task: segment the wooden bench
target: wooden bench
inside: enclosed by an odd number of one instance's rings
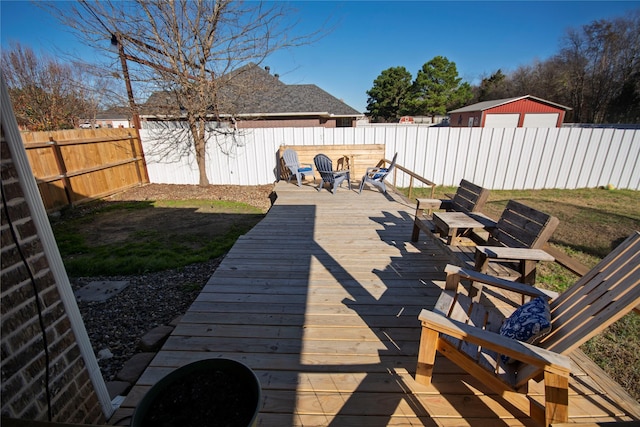
[[[478,212],[482,209],[488,198],[489,194],[489,190],[476,185],[468,181],[463,179],[460,184],[455,194],[451,199],[434,199],[418,198],[417,203],[412,234],[412,241],[416,242],[419,238],[419,234],[421,230],[428,234],[434,231],[434,225],[431,216],[432,210],[442,210],[460,212]]]
[[[535,283],[536,269],[538,261],[554,261],[554,258],[542,249],[559,224],[557,218],[510,199],[494,229],[489,230],[489,237],[483,244],[477,245],[475,241],[470,241],[463,245],[448,245],[445,239],[432,232],[428,232],[437,244],[442,247],[449,256],[451,262],[462,267],[469,268],[495,276],[532,285]]]

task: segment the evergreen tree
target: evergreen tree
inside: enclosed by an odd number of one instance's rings
[[[393,67],[383,71],[374,81],[373,87],[368,91],[367,112],[376,122],[396,122],[403,115],[407,113],[406,105],[407,99],[410,94],[412,76],[404,67],[401,66],[397,67]]]
[[[465,105],[473,96],[470,84],[462,81],[457,72],[456,64],[441,56],[437,56],[424,64],[414,80],[412,88],[412,98],[410,104],[410,110],[416,115],[434,116],[446,114],[448,110]]]

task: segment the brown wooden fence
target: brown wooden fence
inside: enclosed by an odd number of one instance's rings
[[[22,132],[23,142],[46,209],[53,211],[69,205],[75,205],[112,194],[134,186],[149,182],[144,156],[138,134],[135,129],[122,128],[112,129],[79,129],[49,132]]]

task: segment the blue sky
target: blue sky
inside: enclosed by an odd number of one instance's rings
[[[299,13],[299,32],[306,32],[319,28],[328,20],[336,28],[316,43],[279,52],[265,62],[286,84],[315,84],[361,112],[366,110],[367,90],[371,89],[374,80],[384,69],[403,65],[414,77],[421,66],[439,54],[456,63],[459,76],[473,85],[500,68],[505,73],[538,60],[545,60],[559,51],[562,38],[568,28],[577,29],[598,19],[612,19],[640,9],[640,1],[361,1],[304,1],[291,3]],[[65,52],[91,56],[91,51],[78,43],[54,18],[27,1],[0,0],[0,35],[4,49],[12,39],[39,51],[50,53]]]

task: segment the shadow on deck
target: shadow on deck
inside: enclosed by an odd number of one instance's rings
[[[421,308],[432,308],[442,288],[447,257],[431,241],[410,242],[414,207],[397,196],[381,194],[378,190],[351,191],[341,188],[336,194],[281,182],[276,185],[277,200],[265,218],[236,243],[111,420],[126,420],[149,387],[177,367],[200,359],[222,357],[238,360],[252,368],[260,379],[264,396],[257,425],[265,426],[510,425],[533,425],[532,421],[497,395],[486,394],[484,386],[444,358],[438,361],[431,386],[422,386],[414,381],[420,326],[417,316]],[[571,383],[570,422],[622,421],[640,417],[640,407],[583,355],[577,354]]]

